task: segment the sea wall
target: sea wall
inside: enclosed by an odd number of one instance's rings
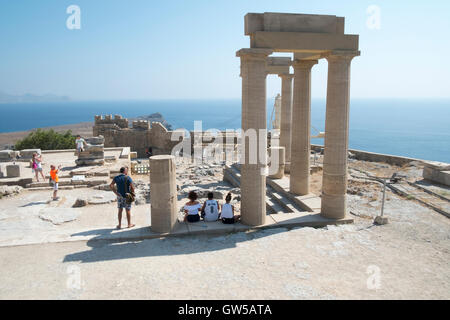
[[[424,164],[426,163],[426,160],[419,159],[399,156],[384,154],[365,151],[352,149],[349,149],[349,152],[353,154],[353,158],[359,160],[375,162],[381,162],[399,166],[402,166],[411,162],[414,161],[420,162]],[[317,145],[312,144],[310,149],[321,153],[324,147],[321,145]]]

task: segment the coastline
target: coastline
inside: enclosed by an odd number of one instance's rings
[[[81,122],[76,124],[60,125],[56,126],[42,127],[43,130],[48,130],[52,129],[60,133],[64,132],[68,130],[71,130],[73,134],[79,134],[84,137],[92,137],[92,132],[93,122]],[[34,128],[32,129],[23,131],[19,131],[0,133],[0,149],[4,149],[4,146],[11,145],[15,144],[18,140],[22,139],[30,133],[39,128]]]

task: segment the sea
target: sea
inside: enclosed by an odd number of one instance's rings
[[[450,163],[450,99],[352,99],[350,110],[349,148],[368,151]],[[22,131],[36,128],[85,122],[94,122],[94,115],[119,114],[125,117],[137,117],[159,112],[173,128],[182,128],[193,130],[195,121],[202,121],[202,129],[236,129],[241,127],[241,99],[231,99],[229,100],[162,100],[140,101],[77,101],[42,103],[22,103],[0,104],[0,132]],[[325,131],[325,117],[326,103],[325,99],[312,99],[311,113],[312,135],[316,134],[320,131]],[[271,116],[274,103],[274,99],[267,99],[267,114],[268,128],[271,128]],[[312,143],[323,145],[323,139],[312,139]]]

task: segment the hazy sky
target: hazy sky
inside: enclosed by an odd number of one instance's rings
[[[249,38],[244,35],[244,15],[248,12],[282,12],[338,15],[346,18],[346,34],[360,34],[361,55],[352,61],[351,97],[450,97],[449,73],[450,31],[450,2],[446,0],[438,1],[377,1],[225,0],[184,0],[172,1],[138,0],[129,1],[121,0],[38,0],[0,0],[0,91],[12,94],[30,93],[67,95],[76,100],[187,98],[199,99],[222,98],[239,98],[241,94],[241,80],[239,76],[239,59],[234,56],[238,49],[249,46]],[[312,97],[324,97],[326,93],[327,62],[323,60],[313,68]],[[70,30],[66,27],[67,7],[74,4],[81,8],[81,30]],[[369,28],[367,22],[369,15],[367,10],[370,5],[376,5],[381,10],[380,29]],[[270,98],[280,91],[280,79],[269,75],[267,93]]]

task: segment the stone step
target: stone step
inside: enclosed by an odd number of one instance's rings
[[[278,203],[269,197],[266,197],[266,215],[273,214],[283,213],[284,208],[278,204]]]
[[[289,212],[302,212],[306,211],[311,212],[320,212],[321,204],[321,197],[313,194],[301,196],[294,195],[289,192],[288,180],[266,178],[268,190],[273,194],[273,201],[275,201],[285,208]],[[234,164],[230,166],[227,166],[224,172],[224,179],[230,182],[233,186],[238,187],[240,186],[240,179],[241,177],[239,164]]]
[[[312,212],[320,210],[321,205],[321,201],[320,197],[313,194],[306,195],[302,196],[298,196],[289,192],[288,190],[288,186],[282,186],[279,181],[272,179],[266,179],[267,184],[271,187],[277,192],[281,194],[287,198],[291,202],[295,204],[302,211],[307,211]]]
[[[30,191],[36,191],[49,190],[53,190],[53,187],[47,186],[49,187],[32,187],[26,188],[23,190]],[[62,186],[57,188],[60,190],[72,190],[76,188],[86,188],[89,186],[85,185],[81,185],[79,186]]]
[[[268,193],[270,193],[273,199],[285,210],[282,211],[286,213],[288,212],[290,213],[295,212],[299,212],[303,210],[297,210],[291,202],[286,198],[280,194],[275,191],[270,192],[269,190]]]
[[[233,186],[236,187],[240,187],[240,175],[238,176],[235,171],[231,167],[227,166],[226,167],[223,172],[224,180],[228,182]]]
[[[72,181],[71,179],[60,179],[58,185],[60,188],[64,186],[84,186],[84,185],[89,186],[91,186],[89,187],[108,183],[107,182],[107,180],[103,179],[88,179],[76,181]],[[44,182],[33,182],[25,185],[26,188],[52,187],[53,186],[49,185],[48,181]]]

